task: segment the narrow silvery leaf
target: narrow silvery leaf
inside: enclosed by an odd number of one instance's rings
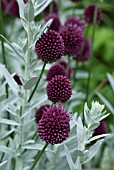
[[[91,116],[90,118],[89,110],[87,104],[88,103],[85,103],[84,108],[84,117],[87,125],[91,120]]]
[[[67,160],[68,163],[71,170],[75,170],[75,165],[73,161],[69,151],[66,145],[64,145],[65,152]]]
[[[114,78],[108,73],[107,72],[107,76],[111,86],[114,93]]]
[[[42,150],[44,146],[45,145],[39,144],[30,144],[28,145],[23,145],[22,147],[23,149],[34,150]],[[46,151],[53,152],[53,151],[47,148],[46,147]]]
[[[12,149],[2,145],[0,145],[0,151],[9,155],[13,157],[14,155],[15,157],[14,151]]]
[[[17,50],[17,48],[16,50],[12,43],[9,42],[4,36],[0,34],[0,35],[6,42],[17,55],[24,61],[25,61],[23,57],[22,58],[22,54],[21,56],[20,54]]]
[[[99,117],[99,121],[103,120],[104,119],[108,116],[109,116],[110,113],[109,113],[105,115],[100,118]]]
[[[0,102],[3,101],[6,97],[5,93],[4,95],[1,95],[0,98]]]
[[[0,123],[14,126],[22,126],[20,124],[15,121],[7,119],[0,118]]]
[[[24,10],[25,4],[23,0],[17,0],[19,7],[20,18],[24,18]]]
[[[34,19],[34,8],[33,4],[31,0],[29,0],[29,2],[25,5],[24,12],[25,19],[29,22],[32,22]]]
[[[15,95],[18,96],[19,88],[17,84],[11,75],[5,67],[4,65],[0,64],[0,70],[5,78],[8,84]]]
[[[40,106],[44,101],[45,103],[47,99],[47,95],[45,94],[43,95],[41,95],[40,100],[36,101],[30,105],[30,109],[35,109],[33,108]]]
[[[7,111],[14,116],[16,116],[17,118],[17,114],[13,111],[9,109],[6,109],[6,111]]]
[[[7,110],[8,107],[9,109],[9,105],[12,105],[17,102],[17,98],[14,97],[16,96],[12,96],[10,97],[4,101],[3,100],[2,106],[0,112],[0,114]]]
[[[85,132],[81,118],[82,117],[79,117],[77,123],[77,137],[79,142],[82,141],[83,141],[84,134]]]
[[[16,129],[12,128],[14,129],[9,130],[11,131],[6,132],[3,134],[2,135],[0,138],[0,140],[2,140],[9,136],[14,132],[15,132]]]
[[[91,124],[89,128],[91,130],[93,130],[97,128],[100,124],[100,122],[96,122],[98,123]]]
[[[23,170],[29,170],[30,169],[28,165],[27,167],[23,168]]]
[[[35,143],[35,141],[33,140],[29,140],[25,142],[24,145],[31,144]]]
[[[5,161],[1,163],[0,162],[0,167],[1,167],[8,162],[6,161],[8,160]]]
[[[51,0],[45,0],[42,6],[41,6],[37,8],[36,6],[35,11],[35,16],[39,15],[48,5],[53,1]]]
[[[95,140],[100,139],[100,138],[109,136],[111,134],[101,134],[103,135],[98,135],[91,138],[88,142],[89,143]]]
[[[95,156],[101,145],[104,139],[102,139],[98,141],[91,147],[90,147],[89,151],[88,158],[86,158],[86,160],[82,163],[87,163],[89,161]]]
[[[102,94],[98,93],[96,93],[97,95],[101,100],[107,107],[114,116],[114,108],[113,107],[109,102]]]
[[[24,86],[25,91],[26,90],[30,89],[35,85],[36,85],[38,78],[39,77],[33,77],[27,81]]]
[[[22,170],[23,169],[22,166],[22,157],[20,156],[16,156],[16,160],[15,169],[18,170]]]
[[[75,163],[76,166],[75,170],[82,170],[82,167],[80,161],[80,157],[78,157]]]

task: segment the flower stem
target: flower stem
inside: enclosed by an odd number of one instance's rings
[[[1,22],[0,32],[3,36],[4,34],[4,26],[2,12],[2,4],[0,0],[0,24]],[[5,54],[4,41],[2,37],[1,39],[1,43],[2,53],[3,59],[2,57],[3,63],[6,67],[7,68],[6,58]],[[8,92],[8,86],[6,83],[5,88],[6,93],[6,97],[7,99],[9,95]]]
[[[38,153],[34,162],[30,169],[31,170],[33,170],[35,166],[44,152],[48,145],[47,143],[46,143],[41,151]]]
[[[91,67],[92,65],[91,60],[93,56],[93,48],[95,33],[96,26],[97,14],[98,8],[96,5],[95,9],[94,14],[93,26],[92,37],[92,42],[91,55],[89,68],[88,73],[89,73],[88,78],[87,86],[86,93],[86,101],[88,101],[89,91],[91,79]]]
[[[28,100],[28,102],[30,102],[39,84],[44,71],[46,65],[46,61],[43,66],[40,74],[37,82]]]
[[[70,56],[68,56],[68,60],[67,69],[66,67],[67,75],[69,73],[70,63]]]

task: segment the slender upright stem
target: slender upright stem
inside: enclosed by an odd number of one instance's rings
[[[27,47],[25,59],[25,70],[24,81],[26,82],[29,78],[29,71],[31,56],[31,51],[30,47],[31,43],[31,34],[30,30],[31,32],[30,27],[30,22],[28,19],[28,24],[27,39]],[[23,97],[24,95],[23,100],[23,104],[21,109],[20,107],[20,117],[23,115],[26,109],[27,97],[27,90],[23,89],[23,95],[24,93]],[[21,146],[24,141],[23,126],[24,118],[21,118],[23,119],[19,119],[21,120],[20,133],[20,142],[21,140],[20,144]],[[29,7],[30,5],[30,0],[29,1]],[[22,149],[21,152],[22,154]]]
[[[2,13],[2,5],[1,0],[0,1],[0,21],[1,25],[0,28],[0,32],[3,36],[4,34],[4,25]],[[7,65],[5,53],[4,42],[3,38],[1,38],[1,42],[2,54],[2,62],[6,67],[7,69]],[[9,94],[8,93],[8,85],[6,84],[5,86],[6,96],[8,99]]]
[[[46,143],[42,150],[38,153],[33,164],[30,169],[31,170],[33,170],[35,166],[44,152],[48,145],[47,143]]]
[[[75,63],[75,68],[73,74],[73,88],[75,86],[75,82],[77,77],[76,78],[77,75],[76,74],[78,70],[79,66],[79,61],[83,54],[85,48],[87,36],[89,32],[89,27],[90,29],[89,25],[86,29],[86,32],[85,33],[83,46],[79,56],[78,57]]]
[[[39,84],[44,71],[46,64],[45,62],[43,66],[40,74],[37,82],[28,100],[28,102],[30,102]]]
[[[68,74],[70,66],[70,60],[71,62],[70,57],[71,56],[68,56],[68,60],[67,69],[66,67],[67,74]]]
[[[89,68],[88,74],[89,72],[87,85],[86,94],[86,101],[88,101],[89,92],[91,77],[91,64],[92,66],[91,62],[93,55],[93,48],[94,42],[95,32],[96,26],[97,14],[98,9],[97,5],[95,8],[94,15],[93,25],[92,38],[92,45],[91,52],[91,56]]]

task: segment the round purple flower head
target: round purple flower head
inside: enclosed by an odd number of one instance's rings
[[[59,64],[55,64],[48,70],[47,75],[47,76],[46,80],[49,81],[54,77],[58,75],[68,76],[67,75],[65,68],[61,65]]]
[[[1,2],[2,10],[4,13],[7,7],[7,3],[6,0],[2,0]]]
[[[49,28],[50,31],[50,29],[58,32],[59,28],[61,25],[59,18],[56,14],[50,14],[46,17],[45,18],[46,23],[48,20],[53,19],[52,23]]]
[[[56,14],[58,13],[58,5],[56,1],[54,0],[50,3],[52,4],[50,4],[46,7],[44,11],[44,15],[47,16],[50,12]],[[51,8],[52,11],[50,11]]]
[[[106,123],[103,121],[101,121],[100,124],[95,130],[94,136],[101,135],[106,133]]]
[[[50,100],[54,103],[59,102],[64,103],[62,102],[66,102],[70,99],[72,92],[72,90],[70,82],[67,77],[62,75],[58,75],[51,79],[51,81],[49,81],[47,86],[46,88],[49,101]]]
[[[13,77],[14,79],[18,85],[22,85],[22,82],[18,74],[15,74]]]
[[[46,104],[42,106],[38,109],[37,109],[35,117],[37,119],[35,119],[37,124],[38,124],[42,117],[45,112],[47,112],[48,108],[49,110],[50,105],[48,104]]]
[[[62,37],[64,42],[65,48],[65,53],[66,55],[70,55],[74,56],[78,54],[79,54],[80,50],[81,51],[83,43],[84,37],[82,30],[83,29],[78,28],[80,27],[68,26],[63,26],[63,28],[62,26],[60,30],[60,34]]]
[[[81,58],[80,55],[75,56],[74,59],[82,61],[86,61],[89,60],[91,51],[91,43],[90,39],[87,38],[86,41],[84,49],[81,50],[83,50]]]
[[[81,29],[85,29],[84,28],[85,25],[83,19],[82,21],[79,17],[75,17],[71,16],[73,17],[68,17],[65,23],[65,27],[66,26],[70,25],[76,27],[80,27]]]
[[[48,111],[44,113],[38,125],[38,133],[40,138],[47,143],[51,144],[55,144],[62,143],[64,141],[65,141],[69,134],[70,130],[70,126],[69,124],[70,118],[69,114],[67,114],[63,107],[58,107],[54,106],[56,107],[51,107],[47,110]]]
[[[47,31],[48,32],[42,34],[41,38],[36,42],[35,47],[35,51],[39,60],[40,58],[42,61],[51,63],[61,58],[64,52],[64,43],[62,37],[58,34],[60,33],[58,33],[53,30],[51,30]]]
[[[67,70],[67,65],[68,63],[66,61],[62,60],[58,63],[61,65],[65,68],[66,72]],[[67,77],[70,78],[72,74],[73,70],[70,65],[67,75]]]
[[[94,14],[96,6],[95,4],[90,4],[89,6],[85,8],[84,13],[84,17],[85,21],[89,24],[92,24],[94,19]],[[101,21],[102,17],[102,12],[100,7],[97,7],[97,18],[96,19],[98,23]]]
[[[10,14],[10,15],[18,17],[20,16],[19,13],[19,9],[18,4],[16,0],[11,0],[8,6],[8,10]],[[23,0],[25,4],[27,1],[27,0]]]

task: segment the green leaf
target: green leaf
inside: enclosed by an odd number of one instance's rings
[[[65,152],[67,160],[68,163],[71,170],[74,170],[75,169],[75,165],[73,161],[69,151],[66,145],[64,145]]]
[[[17,84],[11,75],[5,67],[4,65],[0,64],[0,70],[4,76],[6,80],[6,81],[15,95],[18,96],[19,88]]]
[[[114,116],[114,108],[113,107],[109,102],[102,94],[98,93],[96,93],[97,95],[106,106],[110,111]]]
[[[24,86],[25,91],[26,90],[30,89],[37,83],[38,77],[33,77],[27,81]]]
[[[31,0],[29,0],[24,9],[24,14],[25,18],[28,22],[32,22],[34,19],[34,8],[33,4]]]
[[[15,121],[7,119],[0,118],[0,123],[9,125],[18,126],[22,126],[20,124]]]
[[[108,73],[107,72],[107,76],[111,86],[114,93],[114,78]]]

